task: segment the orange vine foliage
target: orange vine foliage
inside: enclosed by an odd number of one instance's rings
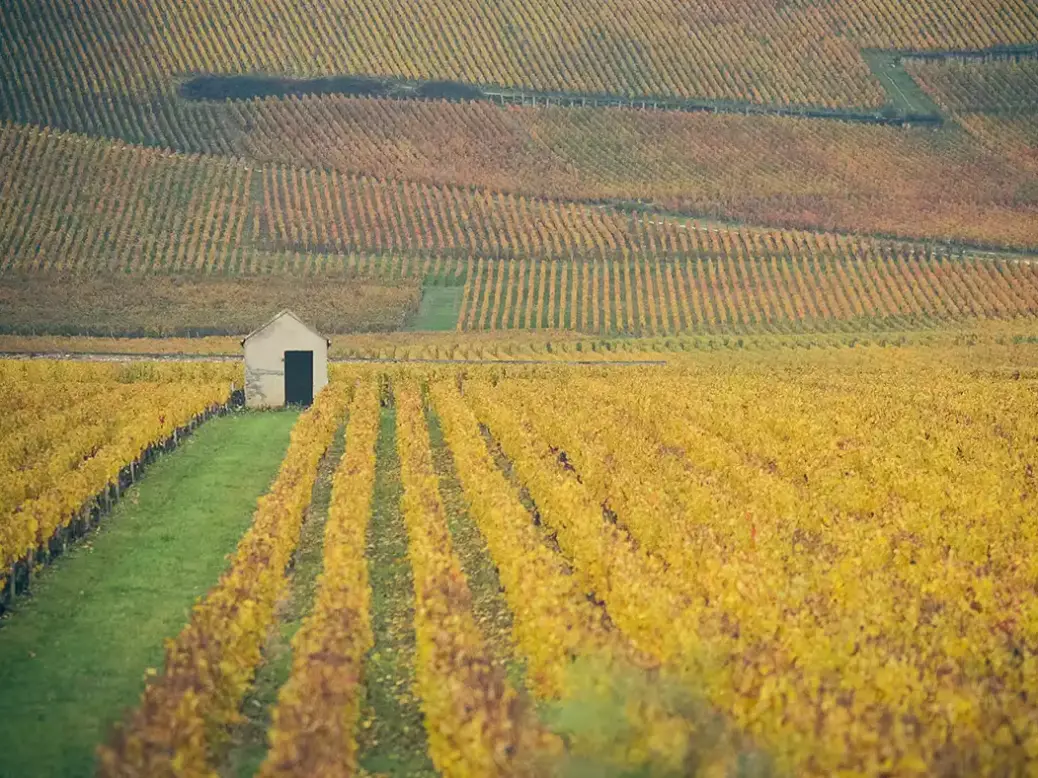
[[[1038,245],[1034,203],[1023,195],[1034,185],[1034,174],[1015,168],[1000,149],[979,145],[967,136],[932,131],[797,118],[608,108],[494,106],[490,104],[411,101],[335,96],[262,100],[214,109],[226,126],[220,134],[242,155],[259,161],[324,169],[382,179],[401,179],[560,199],[645,200],[675,210],[749,222],[1010,245]],[[970,187],[947,187],[947,181],[971,181]]]
[[[1032,174],[1029,185],[1018,192],[1017,201],[1034,209],[1038,203],[1038,184],[1034,177],[1038,170],[1038,59],[1003,57],[942,61],[908,60],[907,67],[928,94],[984,147],[1014,162]]]
[[[453,0],[414,5],[382,0],[268,0],[244,5],[234,0],[163,0],[151,3],[53,0],[41,4],[25,0],[5,4],[0,22],[5,48],[12,53],[0,65],[0,83],[10,84],[22,109],[62,117],[62,107],[92,93],[143,95],[170,88],[172,77],[181,73],[262,71],[304,76],[350,73],[423,79],[442,79],[544,90],[711,97],[781,104],[880,105],[883,92],[859,54],[860,48],[966,48],[1025,42],[1038,38],[1038,11],[1026,0],[963,4],[952,0],[913,0],[910,8],[883,0],[843,0],[822,4],[657,0],[628,0],[618,5],[586,0],[569,2],[504,0],[486,6]]]

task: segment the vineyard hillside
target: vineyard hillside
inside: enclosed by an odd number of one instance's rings
[[[501,0],[485,7],[447,0],[417,6],[380,0],[272,1],[244,4],[227,0],[160,1],[143,8],[127,0],[86,4],[55,0],[39,4],[20,0],[4,5],[2,29],[7,52],[2,81],[9,91],[0,102],[26,119],[45,120],[96,94],[140,98],[174,90],[176,79],[186,74],[263,72],[295,76],[365,75],[468,82],[549,91],[642,95],[702,96],[769,103],[853,106],[882,104],[884,91],[859,52],[864,48],[923,50],[974,49],[1035,42],[1038,37],[1038,11],[1025,0],[964,4],[948,0],[913,0],[908,9],[883,0],[841,0],[832,3],[710,2],[679,3],[674,0],[631,0],[616,8],[584,0],[565,4],[545,0],[523,3]]]
[[[1038,13],[1026,0],[968,4],[914,0],[906,6],[869,0],[808,3],[627,0],[617,4],[533,2],[399,4],[385,0],[160,2],[13,0],[0,13],[0,286],[0,332],[24,335],[170,336],[239,334],[284,307],[301,308],[328,333],[423,330],[568,329],[605,336],[708,332],[755,326],[768,331],[920,326],[963,319],[1033,317],[1032,264],[1038,253],[1038,168],[1033,120]]]

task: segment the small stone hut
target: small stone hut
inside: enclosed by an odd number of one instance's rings
[[[328,382],[328,349],[330,341],[310,327],[289,310],[283,310],[262,326],[249,334],[241,342],[244,349],[245,373],[245,406],[252,408],[268,408],[289,405],[310,405],[314,397]]]

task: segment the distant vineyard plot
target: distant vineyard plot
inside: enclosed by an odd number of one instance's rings
[[[586,262],[499,262],[479,260],[465,285],[458,330],[560,329],[603,334],[663,334],[758,329],[781,332],[871,326],[891,327],[976,318],[1031,318],[1038,314],[1038,267],[1029,264],[978,262],[939,262],[930,257],[876,254],[860,257],[808,254],[766,258],[733,257],[703,260]]]
[[[462,187],[535,198],[648,206],[695,216],[799,228],[850,231],[993,246],[1038,247],[1034,170],[1020,169],[1000,150],[953,131],[859,125],[784,117],[610,109],[515,106],[439,101],[411,101],[327,95],[230,103],[192,103],[175,98],[140,101],[97,99],[82,109],[91,122],[57,123],[59,127],[136,143],[108,157],[124,156],[139,145],[188,153],[193,161],[172,167],[206,168],[203,159],[226,157],[234,170],[213,175],[206,187],[222,187],[231,197],[260,196],[256,179],[265,167],[276,166],[412,184]],[[43,176],[48,143],[70,144],[82,137],[80,154],[99,153],[99,141],[75,135],[37,143],[33,155],[21,160],[15,150],[8,151],[12,177],[23,169]],[[221,222],[249,237],[240,205]],[[970,187],[947,185],[969,179]],[[170,207],[159,197],[156,207]]]
[[[983,147],[990,149],[993,153],[1011,160],[1034,176],[1038,175],[1038,57],[969,58],[952,60],[916,60],[909,64],[912,73],[929,95]],[[1038,193],[1038,179],[1032,182],[1031,193]]]
[[[266,0],[244,6],[231,0],[163,0],[145,5],[122,0],[97,7],[60,0],[39,3],[20,0],[4,5],[0,23],[8,56],[0,66],[0,83],[7,85],[0,102],[11,115],[48,123],[84,93],[147,95],[174,89],[174,79],[183,74],[261,72],[308,78],[344,74],[463,82],[542,90],[731,99],[767,103],[843,107],[883,105],[884,92],[859,53],[860,49],[966,49],[1038,41],[1038,10],[1026,0],[964,4],[950,0],[913,0],[909,8],[876,0],[847,0],[819,5],[790,5],[629,0],[621,9],[589,0],[566,3],[503,0],[474,9],[462,3],[440,2],[402,8],[391,2]]]
[[[0,62],[0,257],[0,331],[112,335],[230,333],[278,308],[301,308],[327,332],[544,328],[618,334],[691,331],[739,326],[826,328],[837,322],[1031,316],[1030,257],[1038,252],[1038,163],[1034,159],[1034,65],[1024,56],[1038,39],[1038,11],[1026,0],[964,6],[947,0],[913,0],[910,11],[872,0],[811,5],[624,0],[619,9],[584,0],[575,4],[494,2],[479,10],[447,1],[401,10],[380,0],[266,0],[246,6],[227,0],[92,3],[12,1],[0,7],[0,39],[11,54]],[[905,117],[948,113],[963,127],[879,126],[765,114],[806,108]],[[643,109],[638,103],[731,110],[751,106],[756,115]],[[703,280],[702,310],[694,309],[692,277]],[[567,106],[522,103],[552,93]],[[624,105],[575,104],[595,95]],[[974,61],[967,52],[983,48],[1000,53]]]

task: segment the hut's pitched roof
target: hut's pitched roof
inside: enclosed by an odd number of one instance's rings
[[[254,336],[269,327],[283,317],[287,316],[291,318],[314,335],[324,340],[330,347],[331,341],[313,328],[288,309],[284,309],[274,316],[261,326],[255,329],[247,335],[240,341],[243,347],[247,341]]]

